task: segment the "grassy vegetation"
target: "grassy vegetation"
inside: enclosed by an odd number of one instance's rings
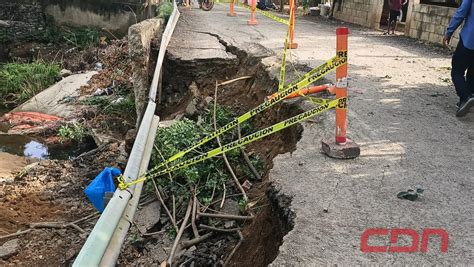
[[[29,64],[19,63],[0,64],[0,107],[6,107],[10,108],[18,105],[27,100],[46,88],[55,83],[60,71],[60,66],[57,64],[52,64],[40,62],[34,62]]]
[[[99,45],[99,39],[100,31],[96,28],[86,27],[64,28],[63,26],[63,30],[59,32],[58,37],[59,41],[63,40],[70,44],[83,49],[90,46]]]

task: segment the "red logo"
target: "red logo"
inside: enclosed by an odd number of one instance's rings
[[[421,246],[419,245],[420,237],[416,230],[410,229],[394,229],[374,228],[364,230],[361,239],[360,250],[365,253],[370,252],[389,252],[393,253],[410,252],[415,252],[419,251],[425,254],[428,250],[428,243],[430,236],[438,236],[441,242],[440,251],[443,253],[447,252],[449,237],[447,232],[443,229],[433,229],[429,228],[423,230],[421,238]],[[370,236],[378,236],[390,236],[390,246],[368,246]],[[412,242],[410,246],[397,246],[398,236],[411,236]]]

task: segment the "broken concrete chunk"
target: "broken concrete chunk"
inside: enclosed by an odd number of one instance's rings
[[[236,228],[237,226],[237,225],[236,221],[232,220],[228,220],[230,221],[225,221],[224,224],[224,228],[227,229]]]
[[[57,83],[39,93],[24,103],[13,110],[14,112],[29,111],[37,112],[64,118],[72,117],[82,109],[78,105],[74,105],[68,101],[64,100],[76,98],[80,96],[80,87],[87,85],[89,81],[97,72],[91,71],[86,73],[71,75],[63,79]]]
[[[213,101],[213,97],[209,96],[207,96],[206,98],[205,96],[205,100],[204,98],[206,105],[210,105],[208,104],[210,103]]]
[[[18,252],[19,246],[19,239],[14,239],[6,242],[0,247],[0,258],[4,259],[5,260],[14,255]]]
[[[63,77],[67,77],[71,75],[72,75],[72,71],[66,69],[62,69],[60,72],[60,76]]]
[[[185,113],[187,116],[191,116],[195,115],[198,110],[197,111],[197,106],[198,102],[196,98],[195,98],[191,100],[185,110]]]
[[[190,85],[189,88],[189,90],[194,97],[196,97],[200,96],[199,89],[196,83],[196,82],[193,81]]]
[[[145,233],[152,229],[152,228],[160,222],[160,214],[161,206],[159,202],[155,201],[145,206],[137,212],[136,219],[135,219],[137,227],[141,233]]]
[[[240,210],[238,202],[232,199],[226,199],[223,209],[221,211],[224,213],[234,215],[238,215],[240,212]]]

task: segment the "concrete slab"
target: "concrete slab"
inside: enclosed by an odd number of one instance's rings
[[[90,72],[68,76],[57,83],[46,89],[18,107],[13,110],[14,112],[25,111],[31,111],[38,112],[65,118],[73,115],[77,109],[77,106],[72,105],[67,101],[80,96],[79,90],[81,86],[87,85],[87,83],[93,75],[98,72],[90,71]]]
[[[348,26],[353,30],[349,38],[349,73],[352,78],[349,85],[348,135],[361,146],[361,156],[355,160],[343,161],[328,158],[320,153],[321,140],[332,137],[334,133],[334,111],[323,113],[321,123],[303,123],[304,132],[295,152],[276,157],[270,175],[274,187],[282,193],[292,198],[291,207],[296,216],[294,228],[284,239],[278,256],[273,264],[287,266],[341,264],[345,265],[380,264],[429,264],[456,265],[474,263],[474,198],[474,160],[474,113],[458,120],[454,115],[457,100],[451,84],[444,82],[449,75],[450,58],[447,53],[401,36],[384,36],[379,32],[320,18],[302,19],[296,20],[296,41],[299,45],[298,49],[292,50],[291,61],[313,67],[320,65],[335,54],[335,27]],[[216,38],[213,42],[225,43],[249,52],[250,44],[254,43],[271,51],[280,58],[287,27],[257,14],[258,26],[246,26],[249,14],[243,8],[236,8],[237,17],[227,17],[228,5],[217,5],[210,13],[197,10],[184,11],[179,25],[181,33],[179,43],[193,48],[199,46],[198,40],[185,38],[184,33],[192,31],[203,31]],[[430,238],[428,253],[365,253],[361,251],[361,236],[367,228],[404,228],[416,230],[421,239],[423,230],[429,228],[443,228],[449,235],[449,247],[447,253],[440,253],[440,239]],[[396,198],[397,193],[420,184],[426,191],[419,200],[413,202]],[[389,235],[370,238],[369,245],[390,245]],[[399,244],[409,244],[410,239],[402,238]],[[276,62],[266,57],[261,62]],[[334,73],[326,77],[334,81]],[[279,68],[270,65],[275,71]]]

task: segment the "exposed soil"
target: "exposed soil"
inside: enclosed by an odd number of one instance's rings
[[[2,235],[28,229],[31,223],[46,222],[53,222],[68,223],[94,213],[95,210],[82,192],[83,188],[105,167],[115,166],[119,163],[124,164],[123,148],[117,143],[96,149],[89,154],[71,161],[45,160],[31,165],[23,172],[17,175],[13,181],[2,183],[0,193],[0,231]],[[31,232],[10,239],[19,238],[20,242],[20,249],[16,255],[4,260],[0,260],[0,265],[17,265],[50,266],[66,264],[78,253],[87,235],[79,232],[73,228],[64,229],[36,229]],[[86,233],[93,227],[95,219],[78,224]],[[1,239],[2,244],[9,239]]]
[[[163,103],[156,112],[164,121],[185,116],[197,119],[199,112],[207,108],[205,99],[214,98],[215,83],[249,75],[251,79],[246,79],[221,87],[218,93],[218,103],[231,108],[237,114],[242,114],[263,102],[266,96],[270,94],[277,85],[277,81],[272,78],[258,58],[253,58],[233,47],[226,47],[239,57],[234,61],[213,60],[189,61],[180,61],[168,56],[164,64],[163,85]],[[252,212],[256,212],[256,219],[241,226],[244,240],[230,262],[231,266],[267,266],[276,257],[284,235],[292,229],[292,215],[286,211],[280,211],[280,205],[289,205],[290,199],[284,199],[276,193],[268,192],[272,199],[267,198],[268,172],[272,167],[272,160],[276,155],[293,151],[302,131],[301,125],[289,128],[246,146],[248,154],[258,154],[264,161],[262,181],[253,181],[252,187],[247,193],[253,206]],[[223,265],[239,239],[238,234],[214,234],[211,238],[190,249],[182,251],[176,263],[188,266]],[[149,265],[159,263],[166,257],[172,244],[172,239],[164,232],[150,237],[134,238],[129,239],[119,262],[124,265],[133,264]],[[301,109],[295,105],[287,103],[281,103],[250,120],[257,129],[261,129],[300,113]],[[185,109],[192,103],[196,103],[197,114],[189,114]],[[229,194],[239,193],[231,181],[226,185],[230,190]],[[226,205],[236,205],[239,198],[235,197],[226,201]],[[137,236],[138,232],[132,228],[132,236]],[[212,205],[212,209],[220,210],[218,205]],[[161,216],[167,217],[162,210]],[[183,214],[185,210],[181,210],[179,214]],[[171,239],[166,242],[162,239]]]
[[[0,152],[0,162],[2,162],[1,166],[0,167],[0,176],[2,180],[12,179],[12,172],[14,172],[20,170],[25,166],[26,166],[27,162],[26,158],[11,154],[3,152]]]
[[[127,157],[124,140],[126,132],[135,125],[135,112],[123,114],[107,114],[92,106],[86,106],[82,110],[84,118],[80,118],[89,128],[102,135],[108,137],[107,143],[70,160],[44,160],[29,165],[22,169],[24,163],[18,159],[15,166],[11,165],[8,169],[19,171],[6,179],[0,180],[0,236],[29,229],[32,223],[68,223],[92,214],[96,212],[91,203],[86,198],[83,190],[97,174],[107,167],[125,167]],[[96,89],[111,86],[114,91],[112,97],[133,93],[130,80],[131,72],[128,56],[128,47],[126,39],[113,41],[107,47],[92,47],[84,50],[72,49],[64,46],[54,55],[54,48],[41,50],[37,56],[45,60],[54,60],[61,57],[63,67],[76,72],[93,69],[96,62],[102,62],[103,70],[91,80],[90,85],[82,90],[84,95],[93,93]],[[36,228],[27,233],[12,237],[0,239],[0,245],[11,239],[19,239],[19,247],[16,255],[0,260],[0,265],[5,266],[21,265],[48,266],[69,265],[77,254],[96,220],[97,216],[76,224],[85,232],[70,227],[60,229],[52,228]]]

